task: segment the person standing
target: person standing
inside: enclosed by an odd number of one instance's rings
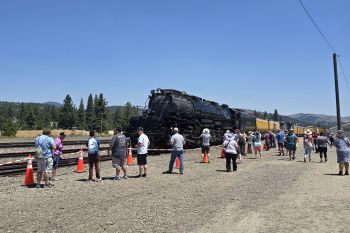
[[[278,134],[277,135],[277,139],[278,145],[279,155],[283,155],[284,157],[284,148],[285,134],[282,129],[280,129]]]
[[[332,132],[329,137],[330,145],[331,149],[334,145],[334,135]]]
[[[37,180],[36,187],[39,188],[41,187],[41,182],[43,176],[44,178],[45,183],[44,187],[48,187],[49,188],[53,186],[49,183],[49,175],[52,171],[53,165],[53,153],[56,148],[55,142],[51,136],[51,130],[47,128],[43,128],[43,135],[39,136],[35,139],[36,154],[35,157],[37,164],[38,168],[37,173]]]
[[[270,139],[269,132],[266,132],[264,136],[265,142],[266,151],[269,151],[270,143]]]
[[[222,145],[225,151],[226,165],[226,172],[230,172],[238,170],[237,169],[237,163],[236,163],[239,147],[236,141],[235,139],[234,141],[234,135],[230,134],[229,134],[223,145]],[[231,160],[233,165],[232,168],[234,170],[231,170]]]
[[[290,160],[295,160],[296,158],[295,154],[296,152],[296,146],[298,138],[297,137],[294,133],[293,129],[290,129],[288,135],[286,137],[286,146]]]
[[[304,139],[304,146],[305,152],[304,157],[304,161],[305,163],[308,158],[309,163],[310,161],[311,163],[311,155],[313,148],[313,138],[311,130],[308,129],[304,134],[305,134]]]
[[[93,179],[93,169],[95,168],[96,177],[96,181],[98,182],[102,181],[101,177],[100,176],[100,152],[99,154],[100,146],[100,140],[97,138],[95,138],[95,132],[92,130],[89,132],[90,138],[87,140],[86,145],[88,152],[89,170],[89,174],[88,181],[92,181]]]
[[[138,129],[139,139],[138,137],[137,152],[137,161],[139,168],[139,175],[137,176],[138,178],[143,177],[147,177],[147,161],[148,151],[148,147],[150,143],[148,136],[144,133],[144,129],[141,127],[139,127]]]
[[[245,150],[246,142],[245,132],[242,130],[237,134],[239,135],[238,142],[240,155],[245,156],[246,156]]]
[[[56,178],[57,167],[58,169],[59,162],[61,159],[62,151],[63,147],[63,143],[62,143],[66,136],[64,132],[61,132],[57,138],[56,137],[55,144],[56,148],[54,152],[53,161],[53,167],[51,180],[55,181],[59,179]]]
[[[209,157],[210,149],[210,141],[211,137],[209,129],[204,129],[201,135],[200,136],[201,140],[202,138],[202,155],[203,157],[201,158],[204,158],[204,154],[206,154],[208,159],[208,164],[210,161]]]
[[[170,140],[172,147],[173,147],[169,164],[169,168],[168,171],[164,172],[167,174],[172,174],[174,163],[177,157],[179,158],[180,162],[180,174],[182,175],[184,172],[184,153],[183,146],[184,146],[186,142],[184,138],[180,133],[179,135],[179,129],[175,127],[173,130],[174,131],[174,135],[171,138],[171,142]]]
[[[255,157],[256,158],[257,158],[257,154],[258,152],[261,160],[261,147],[262,143],[261,140],[261,135],[257,130],[254,134],[253,139],[252,137],[254,147]]]
[[[122,131],[120,127],[117,127],[114,131],[114,135],[109,144],[111,151],[112,162],[112,166],[116,169],[116,175],[113,180],[121,180],[120,173],[122,169],[124,174],[123,176],[124,180],[128,178],[127,173],[127,167],[125,162],[127,153],[127,143],[125,135],[122,134]]]
[[[337,149],[337,162],[339,165],[339,171],[338,175],[342,176],[343,174],[344,166],[345,168],[345,175],[349,175],[349,169],[350,155],[349,146],[350,148],[350,143],[349,139],[345,136],[342,130],[339,130],[337,133],[334,143],[334,144]]]
[[[248,133],[247,139],[248,145],[247,152],[248,154],[252,154],[253,143],[252,138],[253,138],[253,134],[250,130]]]
[[[327,138],[328,137],[325,137],[323,132],[321,132],[317,139],[318,150],[320,154],[320,161],[322,164],[323,160],[323,155],[325,159],[325,161],[326,163],[328,159],[327,158],[327,144],[330,144]]]

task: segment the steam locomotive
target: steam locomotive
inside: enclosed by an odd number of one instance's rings
[[[259,131],[276,131],[280,128],[287,130],[292,127],[290,123],[269,121],[256,118],[239,109],[230,108],[225,104],[221,105],[215,102],[206,100],[199,97],[193,96],[186,93],[170,89],[157,89],[151,91],[148,101],[148,106],[143,112],[141,117],[130,118],[129,126],[125,132],[126,136],[130,138],[133,145],[137,144],[137,128],[141,126],[149,138],[151,143],[150,148],[169,148],[169,140],[172,134],[172,129],[177,126],[181,133],[185,138],[187,143],[186,148],[193,148],[199,146],[201,142],[199,137],[204,128],[210,129],[211,141],[213,145],[222,143],[222,137],[226,130],[230,130],[241,129],[245,131],[252,131],[256,129]]]

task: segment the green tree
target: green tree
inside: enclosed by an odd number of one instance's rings
[[[3,133],[4,136],[15,136],[17,132],[17,130],[13,123],[14,122],[12,122],[9,120],[7,120],[4,126]]]
[[[91,93],[88,98],[87,106],[85,112],[85,123],[88,130],[89,130],[93,129],[94,119],[95,119],[94,114],[94,103],[93,98]]]
[[[70,95],[67,95],[65,99],[64,98],[64,103],[60,111],[60,115],[59,126],[62,128],[71,128],[75,126],[76,124],[76,110]]]
[[[26,127],[26,124],[25,118],[27,114],[27,109],[24,103],[21,103],[20,107],[19,118],[19,129],[26,129],[27,125]]]
[[[78,128],[82,130],[85,129],[85,109],[83,99],[81,98],[80,104],[78,110],[77,116],[78,120]]]
[[[29,108],[29,109],[25,118],[25,122],[27,127],[27,129],[34,129],[35,127],[35,116],[33,112],[32,108]]]
[[[279,114],[277,110],[277,109],[274,110],[273,119],[274,121],[278,121],[280,118]]]
[[[264,119],[268,119],[268,113],[265,111],[263,114],[262,118]]]
[[[108,109],[107,102],[104,97],[102,93],[97,97],[96,95],[94,100],[95,104],[95,120],[96,118],[95,125],[95,129],[99,131],[97,132],[107,131],[108,129],[108,117],[107,117],[109,114]]]

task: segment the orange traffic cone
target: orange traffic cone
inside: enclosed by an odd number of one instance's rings
[[[132,147],[130,145],[130,147],[127,160],[127,165],[129,166],[133,165],[132,151]]]
[[[203,159],[202,163],[208,163],[209,162],[208,157],[206,153],[204,153]]]
[[[27,186],[31,186],[35,184],[34,181],[33,173],[32,160],[32,156],[33,155],[29,154],[29,158],[27,166],[26,171],[24,182],[24,185]]]
[[[176,159],[176,169],[180,169],[180,161],[178,157]]]
[[[221,151],[220,158],[224,158],[225,156],[225,150],[223,148]]]
[[[83,154],[82,147],[80,153],[80,154],[78,162],[76,171],[77,173],[81,173],[85,172],[84,169],[84,165]]]

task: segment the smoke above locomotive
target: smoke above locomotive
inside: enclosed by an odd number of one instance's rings
[[[255,129],[256,125],[255,118],[240,110],[230,108],[225,104],[221,105],[215,102],[206,100],[180,91],[169,89],[157,89],[151,91],[149,98],[148,105],[143,112],[142,116],[133,118],[129,122],[129,127],[126,131],[126,135],[131,138],[132,144],[137,144],[137,128],[141,126],[150,139],[151,144],[150,148],[169,148],[169,140],[172,134],[172,129],[177,126],[182,134],[185,138],[189,149],[200,145],[200,140],[199,136],[204,128],[208,128],[212,137],[212,144],[218,144],[222,143],[222,136],[226,130],[242,129],[246,131]]]

